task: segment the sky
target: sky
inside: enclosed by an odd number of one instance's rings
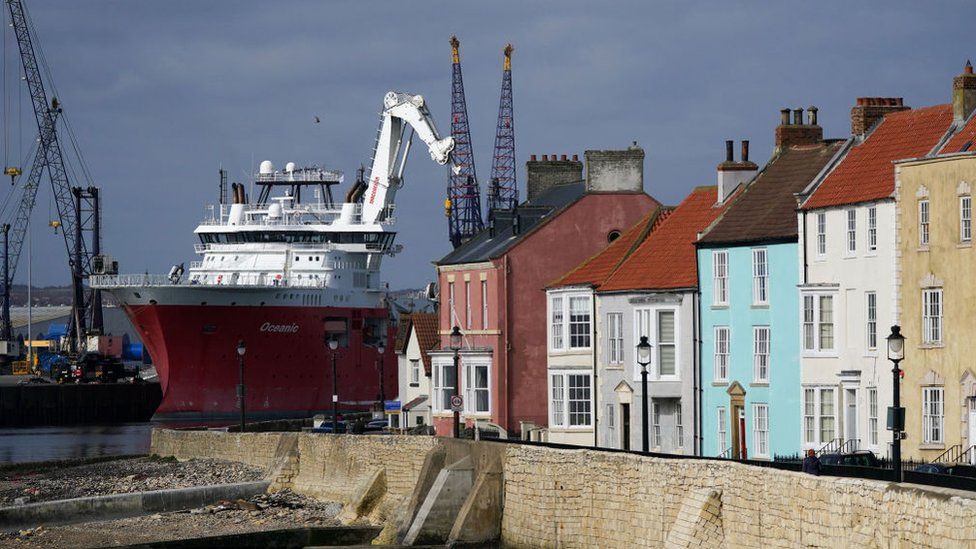
[[[102,190],[104,250],[118,259],[123,272],[166,272],[172,264],[195,260],[193,230],[217,197],[218,166],[227,169],[232,181],[246,181],[262,160],[324,165],[345,171],[351,182],[359,165],[369,163],[383,96],[389,89],[424,95],[442,134],[450,133],[451,34],[459,35],[473,146],[480,178],[488,179],[500,90],[502,50],[507,42],[514,44],[513,75],[518,182],[524,198],[525,162],[531,154],[581,154],[588,149],[624,148],[635,140],[645,149],[645,190],[664,203],[676,204],[695,186],[713,184],[726,139],[750,139],[752,160],[762,164],[770,155],[780,108],[816,106],[827,137],[848,137],[850,109],[858,96],[900,96],[912,107],[949,102],[952,78],[976,52],[971,30],[976,4],[971,2],[629,2],[527,1],[457,2],[94,0],[25,0],[62,104],[94,180]],[[443,208],[447,171],[415,151],[407,167],[404,187],[397,195],[398,238],[404,252],[384,263],[384,278],[392,288],[420,287],[436,277],[432,262],[450,251]],[[55,215],[49,183],[44,181],[32,221],[33,281],[38,286],[69,282],[63,241],[47,224]],[[4,162],[15,165],[37,133],[25,98],[18,94],[14,43],[8,30],[4,38]],[[18,270],[16,282],[26,282],[26,259]],[[0,183],[0,201],[11,187]]]

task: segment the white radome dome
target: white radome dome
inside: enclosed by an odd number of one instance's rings
[[[285,166],[285,170],[283,170],[287,173],[290,173],[294,171],[296,167],[295,163],[293,162],[288,162]]]
[[[259,170],[259,174],[269,174],[273,173],[274,169],[273,163],[269,160],[265,160],[260,163]]]

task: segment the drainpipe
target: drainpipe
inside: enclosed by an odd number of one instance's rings
[[[598,367],[598,338],[597,336],[598,332],[596,328],[598,319],[597,310],[596,292],[594,287],[592,291],[591,303],[592,319],[591,324],[592,328],[591,345],[593,360],[593,380],[591,390],[593,397],[593,422],[594,440],[593,444],[594,448],[599,448],[598,435],[599,398]]]
[[[693,364],[694,368],[693,377],[694,382],[693,393],[694,408],[693,411],[694,424],[696,427],[694,450],[695,455],[702,456],[702,415],[700,410],[701,404],[702,383],[701,368],[701,318],[699,313],[700,299],[700,291],[692,292],[693,306],[694,343],[693,352]]]
[[[802,279],[801,284],[806,284],[808,279],[807,243],[807,211],[803,210],[801,214],[802,226],[802,232],[803,236],[801,245],[802,263],[803,261],[802,270]]]
[[[510,279],[510,269],[508,255],[506,254],[503,261],[503,273],[505,292],[504,291],[505,314],[505,321],[503,327],[503,337],[499,338],[499,342],[505,341],[500,354],[504,353],[505,371],[505,381],[503,389],[504,395],[502,410],[504,413],[504,418],[499,418],[501,423],[507,430],[512,430],[512,425],[509,424],[510,416],[509,388],[511,380],[511,351],[512,347],[511,342],[512,331],[511,330],[510,289],[509,285]],[[524,437],[524,432],[519,434]]]

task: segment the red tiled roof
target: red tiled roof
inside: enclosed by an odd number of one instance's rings
[[[414,313],[410,315],[411,317],[411,322],[415,331],[416,332],[426,375],[431,375],[431,359],[429,355],[429,351],[433,350],[439,346],[438,327],[438,316],[434,313]]]
[[[802,205],[802,210],[857,203],[890,197],[894,190],[894,172],[893,161],[924,156],[936,146],[947,130],[953,119],[952,105],[945,104],[888,114],[865,141],[853,147],[846,156]]]
[[[973,145],[976,140],[976,116],[971,116],[962,129],[951,138],[948,141],[939,152],[941,154],[947,154],[974,151]]]
[[[655,204],[649,213],[605,248],[547,286],[551,288],[578,285],[598,285],[607,279],[624,259],[646,238],[647,234],[663,221],[671,211],[671,208],[659,207]]]
[[[697,286],[697,260],[695,243],[699,233],[711,224],[729,204],[733,203],[741,189],[721,205],[716,205],[717,190],[715,186],[695,188],[658,228],[652,232],[600,287],[600,291],[614,291],[644,289],[666,289],[689,288]]]

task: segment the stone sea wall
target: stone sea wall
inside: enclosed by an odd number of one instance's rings
[[[372,522],[385,523],[392,535],[396,522],[409,521],[438,469],[467,455],[477,470],[502,472],[500,541],[507,547],[716,547],[976,547],[976,493],[867,480],[814,476],[723,461],[655,458],[624,453],[488,442],[465,442],[433,437],[330,435],[287,433],[236,433],[158,430],[153,433],[152,452],[179,458],[218,457],[267,468],[273,489],[287,488],[323,499],[341,502]],[[370,494],[377,494],[381,501],[367,510]],[[491,495],[481,503],[494,505]]]

